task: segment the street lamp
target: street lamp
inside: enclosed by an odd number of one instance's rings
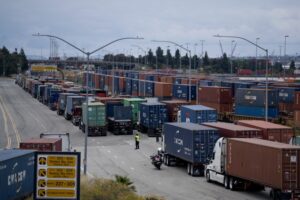
[[[257,69],[258,71],[257,60],[257,46],[258,40],[261,38],[257,37],[256,40],[256,53],[255,62],[256,76],[257,78],[258,72]]]
[[[146,58],[147,60],[147,55],[146,57],[147,53],[146,50],[145,50],[141,47],[137,45],[132,45],[130,46],[136,47],[142,51],[143,53],[144,51],[145,57],[144,59],[146,60],[144,61],[146,66],[147,62],[146,64],[147,61]]]
[[[290,36],[286,35],[284,37],[285,41],[284,39],[284,59],[285,63],[287,63],[286,60],[287,62],[286,49],[286,43],[287,37],[288,37]],[[284,67],[284,79],[285,77],[285,65]]]
[[[158,42],[169,43],[179,47],[184,50],[188,52],[189,54],[189,102],[191,102],[191,50],[190,50],[187,48],[183,47],[183,46],[176,43],[172,41],[158,40],[152,40],[152,42]],[[188,46],[188,43],[187,44]]]
[[[142,39],[144,38],[136,37],[126,37],[117,39],[110,42],[90,52],[82,50],[78,47],[71,43],[57,36],[45,34],[41,34],[40,33],[36,34],[33,34],[33,36],[44,37],[54,38],[59,40],[67,44],[81,52],[85,55],[87,56],[87,70],[89,70],[89,59],[90,55],[91,55],[104,48],[114,43],[123,40],[134,39]],[[83,162],[84,166],[84,173],[86,176],[87,170],[87,149],[88,131],[88,112],[86,112],[87,114],[87,123],[85,127],[85,139],[84,158]],[[88,108],[88,72],[86,75],[86,100],[87,110]]]
[[[266,100],[265,107],[265,121],[268,121],[268,49],[266,49],[245,38],[237,36],[230,36],[218,35],[214,35],[214,37],[225,38],[234,38],[243,40],[251,44],[264,51],[265,51],[266,55],[266,72],[265,76],[266,78],[265,97],[265,102]]]

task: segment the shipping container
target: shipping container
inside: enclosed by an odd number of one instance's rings
[[[157,97],[161,98],[162,99],[167,98],[171,98],[172,96],[172,84],[168,83],[155,82],[154,89],[154,96]]]
[[[126,78],[125,81],[126,86],[125,87],[125,92],[127,95],[131,95],[132,93],[132,82],[131,78]]]
[[[181,106],[181,122],[189,122],[196,123],[200,124],[206,122],[216,122],[217,120],[217,112],[215,109],[208,107],[200,105],[183,105],[185,106]]]
[[[227,104],[227,103],[231,104],[233,103],[232,94],[232,89],[227,87],[224,87],[213,86],[209,87],[200,87],[198,90],[198,100],[200,104],[203,102],[217,103],[222,104]]]
[[[20,143],[20,149],[29,149],[46,152],[50,151],[57,152],[61,152],[62,150],[62,139],[60,138],[31,138],[33,139],[28,139],[21,142]]]
[[[130,106],[114,106],[113,117],[116,120],[130,120],[131,122],[132,118],[132,107]]]
[[[231,138],[233,139],[228,139],[227,150],[226,171],[229,175],[241,178],[247,180],[273,188],[283,190],[300,190],[300,169],[298,164],[300,161],[300,147],[252,138],[253,139],[243,139]]]
[[[206,167],[205,172],[207,182],[213,181],[218,182],[228,189],[234,190],[238,189],[245,190],[265,190],[265,186],[271,188],[270,194],[273,199],[291,199],[295,200],[300,198],[300,187],[299,183],[300,179],[300,169],[299,165],[300,159],[299,155],[300,151],[300,147],[281,143],[263,140],[255,138],[220,138],[216,143],[214,149],[214,157]]]
[[[300,91],[300,88],[286,87],[282,88],[277,88],[278,90],[278,94],[279,102],[284,103],[294,103],[295,96],[295,92]]]
[[[42,86],[42,83],[38,81],[34,81],[32,82],[32,86],[31,93],[32,97],[37,98],[38,93],[38,89],[41,84]]]
[[[180,111],[181,106],[184,105],[189,105],[191,104],[187,101],[179,100],[171,100],[167,101],[162,101],[160,102],[166,104],[168,120],[168,122],[178,122],[178,111]]]
[[[265,116],[265,108],[264,106],[260,107],[251,106],[235,105],[235,114],[237,115],[246,116],[250,116],[260,118],[264,118]],[[276,107],[269,107],[268,110],[268,118],[278,118],[278,108]]]
[[[141,105],[139,104],[147,101],[145,99],[137,98],[127,98],[123,100],[123,105],[126,106],[131,106],[132,108],[132,120],[133,124],[136,124],[137,123],[140,109],[139,105]]]
[[[34,155],[35,151],[31,150],[4,149],[6,150],[0,150],[0,186],[1,200],[24,199],[32,194],[33,190],[34,180],[34,161],[35,163]]]
[[[53,87],[49,88],[49,92],[47,96],[47,101],[46,103],[51,110],[55,110],[57,109],[57,105],[59,97],[59,95],[61,92],[61,90],[52,86]]]
[[[141,125],[142,132],[146,132],[149,136],[153,136],[160,135],[162,126],[167,120],[167,112],[166,105],[162,103],[157,102],[155,103],[141,103],[140,106],[140,127]]]
[[[238,89],[235,98],[235,103],[239,105],[248,106],[260,107],[265,106],[265,95],[266,91],[263,89],[256,89],[251,88],[247,89]],[[268,105],[270,106],[277,107],[278,105],[278,95],[277,90],[270,90],[272,89],[268,90]]]
[[[76,94],[74,93],[60,93],[59,96],[57,106],[57,114],[59,115],[63,115],[65,111],[66,107],[67,99],[68,96],[76,96]]]
[[[188,99],[195,100],[196,100],[196,87],[195,85],[191,85],[191,87],[188,85],[184,85],[174,84],[172,90],[172,92],[173,98],[177,99],[190,100]],[[190,94],[190,90],[191,92],[191,97]]]
[[[140,80],[139,83],[139,95],[137,96],[148,97],[153,97],[154,95],[154,82],[147,82],[147,79],[146,81]]]
[[[219,136],[217,129],[197,124],[191,123],[165,123],[163,127],[165,160],[164,160],[166,165],[171,165],[180,161],[184,161],[187,165],[187,173],[194,176],[203,174],[204,167],[203,164],[207,164],[212,155],[215,142],[216,142]]]
[[[64,117],[68,120],[72,118],[73,114],[73,112],[76,106],[80,106],[81,107],[83,102],[87,101],[86,100],[86,97],[80,96],[67,96],[66,103],[66,108],[64,113]]]
[[[240,120],[236,122],[238,123],[236,124],[254,128],[256,128],[262,130],[263,135],[263,139],[267,140],[280,142],[283,143],[289,143],[290,139],[294,136],[294,132],[292,128],[290,127],[277,124],[260,120]]]
[[[120,101],[109,101],[105,103],[106,111],[106,118],[113,117],[114,117],[114,111],[115,109],[113,108],[118,107],[122,107],[123,105],[124,104]]]
[[[300,92],[295,92],[294,103],[294,109],[296,110],[300,110]]]
[[[203,125],[214,128],[218,129],[221,138],[222,137],[228,137],[233,138],[231,137],[242,138],[263,138],[262,133],[263,132],[259,129],[251,128],[246,126],[238,125],[232,123],[220,122],[205,122],[207,123],[203,123]]]
[[[47,85],[40,85],[38,86],[37,99],[41,102],[43,102],[43,98],[46,90]]]
[[[199,102],[199,104],[215,109],[218,113],[232,113],[233,111],[233,105],[232,103],[222,104],[217,103],[205,102]]]
[[[282,103],[280,102],[278,106],[278,109],[279,113],[287,115],[292,115],[294,111],[294,103]]]
[[[294,123],[295,127],[300,128],[300,110],[295,110],[294,113]]]
[[[88,135],[96,135],[105,136],[107,135],[106,128],[106,119],[105,106],[103,103],[97,102],[90,102],[88,103],[88,107],[87,109],[87,104],[85,103],[82,104],[82,124],[81,122],[80,127],[84,133],[85,131],[85,127],[87,123],[87,116],[88,118]]]

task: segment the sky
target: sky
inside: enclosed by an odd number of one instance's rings
[[[165,40],[174,42],[190,49],[193,54],[202,55],[202,41],[203,40],[203,52],[207,51],[210,58],[222,56],[221,45],[224,53],[230,54],[234,48],[233,56],[255,56],[256,47],[240,39],[224,38],[217,38],[212,36],[217,34],[238,36],[246,38],[253,42],[259,37],[258,44],[264,48],[268,49],[271,55],[284,55],[284,43],[286,34],[286,54],[293,56],[300,54],[300,0],[211,0],[207,1],[201,0],[122,0],[45,0],[0,0],[0,47],[5,46],[11,51],[23,48],[26,54],[46,57],[50,56],[50,38],[31,36],[35,33],[55,35],[64,39],[80,48],[90,52],[116,39],[126,37],[143,37],[143,40],[124,40],[114,43],[93,55],[97,57],[108,53],[143,54],[149,48],[155,49],[159,46],[165,50],[169,48],[173,54],[176,47],[171,43],[157,42],[152,40]],[[57,40],[59,56],[82,56],[84,54]],[[264,51],[258,50],[259,57],[265,55]],[[185,54],[183,48],[180,53]]]

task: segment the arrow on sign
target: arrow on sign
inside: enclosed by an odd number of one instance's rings
[[[42,177],[46,176],[46,170],[44,169],[40,169],[39,172],[39,176],[43,176]]]
[[[39,191],[38,189],[38,195],[42,197],[44,197],[46,195],[46,191],[44,189],[40,189]]]
[[[39,164],[41,165],[45,165],[46,163],[46,158],[44,157],[40,157],[39,160]]]
[[[38,181],[39,188],[40,187],[45,187],[46,185],[46,181],[42,179]]]

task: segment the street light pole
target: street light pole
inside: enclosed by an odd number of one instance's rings
[[[89,68],[89,59],[90,55],[91,55],[104,48],[114,43],[122,40],[135,39],[142,39],[144,38],[134,37],[126,37],[117,39],[110,42],[98,48],[91,52],[85,51],[80,49],[80,48],[73,44],[57,36],[45,34],[41,34],[37,33],[39,34],[33,34],[33,36],[55,38],[67,44],[81,52],[87,56],[87,63],[88,67],[86,68]],[[87,173],[87,150],[88,132],[88,118],[87,116],[87,121],[85,127],[85,139],[84,158],[83,162],[84,166],[84,175],[88,174]],[[87,111],[88,111],[88,74],[87,72],[86,79],[86,101]],[[88,112],[85,113],[89,114],[88,113]]]
[[[285,41],[284,39],[284,61],[288,61],[287,60],[286,51],[286,43],[287,37],[288,37],[290,36],[286,35],[284,37]],[[284,80],[285,78],[285,73],[286,75],[285,70],[285,65],[284,68]],[[284,62],[286,63],[288,62]]]
[[[265,93],[265,102],[266,100],[265,107],[265,121],[268,121],[268,57],[269,57],[268,53],[268,49],[266,49],[245,38],[237,36],[230,36],[218,35],[214,35],[214,37],[218,37],[221,38],[219,37],[228,38],[234,38],[243,40],[255,46],[264,51],[265,51],[266,55],[266,72],[265,76],[266,80]]]
[[[256,51],[255,64],[256,74],[256,78],[258,76],[258,72],[257,59],[257,46],[258,40],[261,38],[257,37],[256,40]]]
[[[176,43],[172,41],[158,40],[152,40],[152,42],[158,42],[169,43],[179,47],[184,50],[188,52],[189,54],[189,102],[191,102],[191,50],[190,50],[187,48],[183,47],[183,46]],[[187,44],[188,46],[188,43]]]

